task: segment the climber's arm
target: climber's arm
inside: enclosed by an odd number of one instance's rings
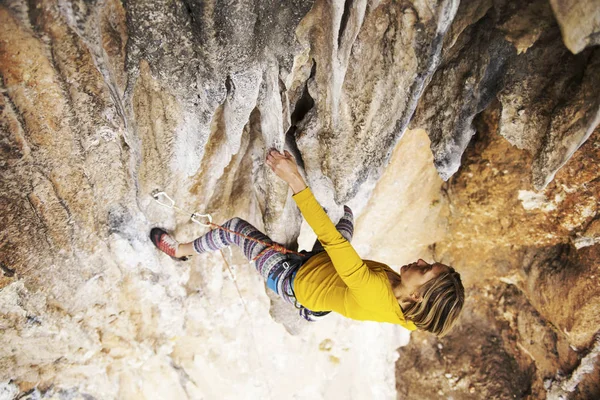
[[[363,293],[370,293],[369,288],[373,286],[378,287],[379,282],[349,242],[341,235],[314,196],[299,173],[295,161],[289,152],[282,154],[275,150],[271,150],[267,156],[267,165],[282,179],[287,182],[294,192],[294,198],[302,214],[315,233],[330,257],[335,268],[342,279],[352,291],[358,291],[359,296]]]

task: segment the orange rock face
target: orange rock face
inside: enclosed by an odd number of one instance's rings
[[[449,211],[447,236],[435,244],[434,258],[454,266],[461,272],[467,291],[467,305],[458,327],[445,338],[437,340],[428,335],[416,334],[409,345],[402,349],[397,371],[398,398],[424,398],[451,395],[456,398],[545,398],[550,389],[560,386],[560,376],[570,376],[594,346],[600,321],[600,253],[598,245],[579,247],[583,237],[589,238],[586,243],[593,243],[600,196],[599,170],[585,167],[600,160],[598,129],[557,175],[552,184],[539,193],[533,190],[529,173],[532,158],[525,151],[515,148],[497,133],[497,110],[492,109],[478,122],[478,134],[467,150],[460,170],[445,186]],[[568,395],[582,399],[597,397],[599,390],[595,373],[581,376],[581,385]]]

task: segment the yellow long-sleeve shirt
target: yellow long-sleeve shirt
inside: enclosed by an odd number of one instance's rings
[[[367,260],[362,260],[350,243],[338,232],[331,220],[317,201],[310,189],[306,188],[293,197],[303,216],[316,234],[325,251],[312,257],[298,270],[294,282],[294,289],[297,300],[305,307],[314,311],[335,311],[351,319],[395,323],[411,330],[417,329],[413,322],[406,320],[397,300],[394,296],[387,272],[396,273],[385,264]]]

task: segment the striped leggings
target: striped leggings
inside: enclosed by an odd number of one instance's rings
[[[297,259],[293,260],[293,255],[280,253],[270,248],[254,261],[257,270],[265,280],[268,287],[287,302],[296,305],[300,310],[300,314],[309,321],[317,320],[313,317],[321,313],[314,313],[298,304],[293,289],[293,279],[298,268],[290,268],[290,264],[300,266],[304,259],[299,263]],[[232,244],[239,246],[248,260],[252,260],[267,248],[267,246],[235,234],[218,229],[213,229],[206,234],[194,240],[193,244],[195,252],[200,253],[221,249]],[[268,243],[274,243],[271,239],[245,220],[236,217],[225,222],[222,226],[234,232]],[[349,241],[353,238],[353,215],[350,207],[344,206],[344,214],[336,226],[341,235]],[[317,239],[310,254],[314,254],[324,250],[321,244]]]

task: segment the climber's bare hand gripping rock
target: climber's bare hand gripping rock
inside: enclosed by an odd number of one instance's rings
[[[281,153],[275,149],[271,149],[268,153],[266,159],[266,163],[278,177],[285,181],[291,187],[294,194],[298,193],[307,187],[306,183],[300,174],[295,160],[291,154],[287,151]]]

